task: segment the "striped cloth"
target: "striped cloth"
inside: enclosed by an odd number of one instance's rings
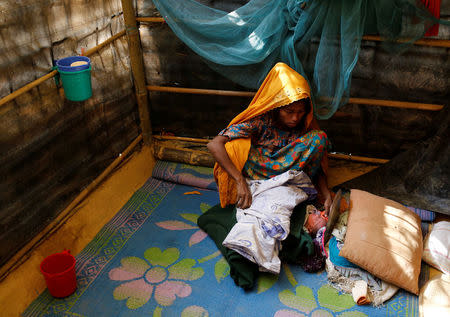
[[[422,221],[431,222],[433,222],[435,218],[435,212],[422,209],[408,206],[406,207],[410,209],[410,210],[416,213],[420,217]]]

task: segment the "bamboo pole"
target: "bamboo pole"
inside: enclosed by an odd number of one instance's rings
[[[24,86],[20,88],[12,93],[0,99],[0,106],[1,106],[16,98],[26,92],[37,86],[48,79],[52,78],[58,73],[57,70],[54,70],[49,73]]]
[[[384,164],[390,161],[386,159],[374,158],[360,156],[341,154],[334,153],[330,153],[329,152],[328,157],[334,159],[339,159],[344,160],[361,162],[377,164]]]
[[[26,92],[37,86],[43,82],[54,77],[58,72],[57,70],[54,70],[49,73],[20,88],[8,95],[0,99],[0,107],[16,98]],[[86,51],[84,55],[89,56],[96,52],[105,46],[118,38],[126,34],[124,30],[115,35],[96,46]]]
[[[164,18],[160,17],[136,17],[136,19],[138,22],[142,22],[159,23],[165,23],[165,22]]]
[[[443,105],[431,104],[424,103],[408,102],[402,101],[384,100],[378,99],[356,98],[349,98],[349,103],[376,106],[392,107],[397,108],[413,109],[422,110],[435,111],[439,111],[443,109]]]
[[[27,259],[31,251],[45,241],[49,236],[55,232],[76,213],[76,208],[100,183],[104,181],[111,172],[128,156],[143,138],[140,134],[102,173],[79,194],[56,218],[55,220],[37,235],[24,247],[20,250],[4,265],[0,269],[0,281],[4,279],[7,275]]]
[[[412,43],[412,44],[420,46],[426,46],[437,47],[450,48],[450,40],[438,39],[431,39],[423,38],[425,39],[420,39],[413,42]],[[384,40],[379,36],[370,35],[366,35],[361,38],[364,40],[383,42]],[[406,43],[411,42],[411,40],[405,39],[400,39],[396,42],[402,43]]]
[[[360,104],[372,106],[381,106],[399,108],[416,109],[421,110],[438,111],[443,109],[443,105],[421,103],[407,102],[403,101],[383,100],[378,99],[356,98],[349,98],[348,103]],[[177,93],[211,95],[231,96],[250,97],[254,96],[256,92],[234,91],[203,89],[186,88],[176,87],[152,86],[147,86],[147,89],[151,91],[155,91]]]
[[[146,88],[151,91],[169,92],[178,93],[192,94],[209,95],[232,96],[243,97],[253,97],[255,94],[255,92],[241,91],[218,90],[210,89],[185,88],[175,87],[153,86],[150,85]]]
[[[127,33],[125,32],[127,31],[123,30],[119,32],[106,40],[98,45],[88,50],[84,53],[84,56],[89,56],[95,53],[105,46],[111,43],[117,39],[121,37]]]
[[[197,138],[185,137],[171,136],[167,136],[153,135],[154,138],[158,140],[174,140],[191,142],[198,143],[206,144],[210,142],[210,140],[206,139]]]
[[[390,160],[384,159],[367,157],[352,155],[341,154],[333,153],[328,153],[328,157],[333,159],[337,159],[353,161],[363,162],[375,164],[385,164]],[[193,138],[174,136],[164,136],[154,135],[154,138],[161,141],[167,140],[170,141],[182,141],[198,143],[205,144],[209,142],[210,140],[203,139],[199,138]],[[186,151],[199,152],[204,152],[202,151],[186,149],[182,149]],[[175,147],[166,146],[166,148],[173,148]]]
[[[125,23],[129,49],[130,53],[131,66],[135,85],[136,95],[139,111],[141,128],[144,142],[147,145],[151,145],[152,131],[149,112],[148,91],[146,87],[143,58],[138,28],[132,0],[121,0]]]
[[[431,39],[426,38],[413,41],[412,44],[420,46],[426,46],[450,48],[450,40],[438,39]],[[164,18],[160,17],[137,17],[137,21],[141,22],[156,23],[165,23]],[[361,38],[364,40],[381,42],[386,41],[379,36],[371,35],[366,35]],[[400,39],[396,41],[399,43],[407,43],[412,41],[409,39]]]

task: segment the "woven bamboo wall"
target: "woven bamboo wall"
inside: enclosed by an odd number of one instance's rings
[[[447,105],[450,98],[450,66],[448,48],[412,46],[409,50],[400,55],[387,54],[380,42],[363,41],[358,63],[353,73],[351,95],[353,97],[396,100]],[[335,151],[373,157],[390,158],[414,145],[417,141],[426,138],[429,134],[430,123],[435,113],[428,111],[397,109],[384,107],[350,104],[341,109],[342,114],[327,121],[320,122],[322,128],[327,132]],[[141,24],[140,31],[146,69],[147,80],[150,85],[229,90],[249,90],[236,85],[209,69],[199,57],[177,39],[165,23]],[[246,98],[190,95],[159,92],[150,92],[152,108],[153,128],[155,132],[165,132],[194,137],[215,136],[238,113],[246,107],[251,99]],[[202,3],[225,10],[231,10],[248,1],[206,1]],[[149,3],[140,1],[139,6],[139,16],[158,16],[158,11]],[[449,29],[441,27],[440,38],[450,38]],[[450,14],[450,5],[443,5],[441,11],[444,17]],[[317,48],[316,43],[311,44],[311,53]]]
[[[53,79],[48,80],[12,101],[0,107],[0,259],[0,266],[47,225],[135,139],[139,133],[137,108],[135,104],[130,72],[128,48],[126,38],[122,37],[91,56],[93,97],[85,102],[71,102],[61,97]],[[66,1],[3,1],[1,6],[0,31],[0,98],[5,96],[48,72],[52,66],[52,60],[79,54],[82,48],[90,49],[124,29],[120,0]]]

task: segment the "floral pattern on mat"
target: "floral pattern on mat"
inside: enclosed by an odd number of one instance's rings
[[[162,228],[169,230],[188,230],[197,229],[191,236],[189,240],[189,246],[192,246],[204,240],[207,236],[207,234],[198,228],[197,224],[197,220],[200,214],[187,213],[181,213],[180,216],[189,222],[188,224],[182,221],[176,220],[170,220],[161,222],[157,222],[156,225]],[[202,214],[212,207],[210,205],[203,203],[199,206]]]
[[[128,308],[133,309],[139,308],[149,301],[154,291],[154,299],[159,305],[166,306],[172,305],[176,297],[188,297],[191,293],[191,287],[185,281],[197,280],[203,276],[204,272],[202,268],[196,268],[192,267],[197,263],[194,259],[183,259],[176,263],[180,253],[178,249],[174,248],[169,248],[162,252],[159,248],[149,248],[144,253],[145,260],[135,257],[126,257],[121,260],[121,267],[112,269],[109,273],[109,279],[116,281],[129,281],[115,288],[113,295],[116,300],[127,300],[126,304]]]
[[[322,316],[320,317],[332,316],[336,316],[332,313],[343,313],[336,315],[339,317],[367,317],[367,315],[358,311],[351,311],[345,312],[345,310],[352,308],[355,304],[351,295],[345,294],[339,295],[337,290],[334,289],[327,285],[323,285],[318,292],[318,303],[317,303],[312,289],[306,286],[300,285],[295,288],[295,293],[287,289],[279,293],[279,300],[285,305],[293,309],[282,309],[277,311],[274,316],[279,317]]]
[[[297,265],[284,265],[280,275],[261,274],[254,289],[245,292],[234,284],[230,276],[230,267],[210,238],[199,239],[200,231],[196,224],[197,218],[211,206],[218,203],[217,191],[196,188],[202,195],[183,195],[195,188],[154,179],[149,179],[83,250],[76,258],[77,291],[65,299],[53,298],[46,289],[23,313],[23,317],[78,316],[151,316],[155,317],[172,316],[192,317],[209,316],[261,316],[261,311],[267,316],[336,316],[340,317],[381,316],[403,317],[418,316],[418,298],[402,290],[382,307],[359,306],[340,301],[343,297],[327,287],[326,273],[311,274],[305,272]],[[337,305],[333,299],[340,299]]]
[[[179,215],[184,219],[188,221],[189,223],[177,220],[170,220],[161,222],[157,222],[156,225],[162,228],[169,230],[190,230],[197,229],[190,237],[188,242],[190,247],[204,240],[208,236],[205,232],[198,228],[197,224],[197,220],[200,215],[213,207],[205,203],[201,203],[199,208],[201,212],[201,214],[196,214],[192,213],[180,213]],[[225,279],[230,273],[230,268],[228,264],[222,256],[215,265],[214,271],[216,280],[219,283]],[[220,255],[220,251],[218,251],[199,260],[199,264],[209,260],[210,260]]]

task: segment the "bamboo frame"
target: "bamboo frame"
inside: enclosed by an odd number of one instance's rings
[[[210,142],[211,141],[207,139],[195,138],[187,137],[171,136],[167,136],[153,135],[154,138],[158,140],[171,140],[184,141],[198,143],[206,144]]]
[[[341,154],[335,153],[328,153],[328,157],[334,159],[338,159],[352,161],[369,163],[376,164],[385,164],[390,160],[384,159],[367,157],[352,155]],[[198,138],[183,137],[173,136],[163,136],[156,135],[152,136],[157,140],[164,141],[164,140],[183,141],[204,144],[208,143],[210,140]],[[184,149],[184,151],[200,152],[203,153],[202,151],[194,150]],[[171,148],[170,146],[166,148]]]
[[[0,281],[4,279],[7,275],[27,259],[31,251],[45,241],[49,236],[55,232],[76,213],[77,209],[76,208],[100,183],[106,179],[109,175],[133,150],[143,138],[141,134],[122,152],[120,156],[115,159],[102,173],[79,194],[51,223],[20,250],[4,265],[0,269]]]
[[[446,48],[450,48],[450,40],[434,39],[427,38],[423,38],[412,42],[412,44],[420,46],[441,47]],[[364,40],[381,42],[385,41],[379,36],[370,35],[366,35],[361,38]],[[405,39],[400,39],[396,42],[402,43],[406,43],[411,42],[411,40]]]
[[[443,109],[443,105],[421,103],[407,102],[403,101],[383,100],[378,99],[356,98],[349,98],[348,103],[369,105],[370,106],[379,106],[412,109],[434,111],[439,111]],[[154,86],[149,86],[146,88],[151,91],[169,92],[176,93],[194,94],[211,95],[232,96],[249,97],[253,97],[256,92],[234,91],[203,89],[186,88],[176,87]]]
[[[434,39],[430,39],[427,38],[414,41],[412,44],[420,46],[441,47],[446,48],[450,48],[450,40]],[[139,22],[156,23],[165,23],[166,21],[161,17],[138,17],[135,19]],[[364,40],[381,42],[386,41],[379,36],[371,35],[366,35],[361,38]],[[402,43],[406,43],[411,42],[411,40],[405,39],[400,39],[396,42]]]
[[[89,56],[93,54],[98,51],[105,46],[111,43],[122,36],[126,34],[126,30],[122,30],[98,45],[84,52],[83,56]]]
[[[349,98],[349,103],[375,106],[392,107],[396,108],[415,109],[419,110],[438,111],[442,110],[444,106],[443,105],[433,104],[421,103],[401,101],[387,100],[378,99],[356,98]]]
[[[49,73],[20,88],[8,95],[0,99],[0,107],[7,103],[11,101],[45,81],[54,77],[59,72],[56,70],[54,70]],[[125,29],[96,46],[86,51],[84,55],[89,56],[95,53],[108,44],[126,34]]]
[[[209,89],[185,88],[178,87],[156,86],[148,85],[147,88],[150,91],[168,92],[177,93],[193,94],[210,95],[230,96],[243,97],[253,97],[256,92],[240,91],[219,90]]]
[[[159,23],[164,23],[166,22],[164,18],[160,17],[136,17],[136,20],[139,22]]]
[[[136,91],[141,121],[142,134],[137,137],[122,153],[122,155],[117,158],[87,187],[60,213],[54,221],[36,236],[4,265],[0,269],[0,281],[4,279],[6,275],[26,260],[29,253],[63,225],[76,211],[76,207],[127,157],[140,141],[144,140],[144,144],[150,144],[152,136],[148,110],[148,104],[147,91],[154,91],[229,96],[252,97],[255,93],[251,92],[216,90],[163,87],[157,86],[145,86],[145,77],[142,56],[136,22],[150,22],[165,23],[164,18],[141,17],[135,18],[132,1],[122,0],[122,4],[127,30],[120,32],[98,45],[86,51],[84,55],[89,56],[123,35],[127,34],[129,43],[133,74],[136,82]],[[437,111],[442,109],[442,105],[424,104],[384,100],[375,100],[359,98],[350,98],[349,102],[353,103],[403,108],[408,108]],[[58,72],[54,70],[0,99],[0,107],[49,79],[54,77]],[[388,160],[340,154],[329,154],[330,158],[341,159],[378,164],[385,164]],[[450,40],[423,39],[416,41],[415,45],[443,47],[450,48]],[[190,138],[162,136],[155,137],[162,140],[167,139],[196,142],[204,144],[210,140]],[[364,36],[363,40],[383,41],[380,37],[372,36]],[[200,154],[206,154],[202,151],[190,150],[182,150],[184,152]],[[175,150],[181,150],[176,148],[165,147]]]
[[[351,161],[369,163],[380,165],[381,165],[386,163],[390,161],[387,159],[374,158],[359,156],[354,155],[350,155],[334,153],[328,153],[328,157],[334,159],[346,160]]]
[[[132,72],[134,80],[140,119],[141,128],[143,136],[144,142],[147,145],[151,145],[152,131],[149,110],[148,91],[146,88],[146,83],[144,69],[143,57],[140,40],[134,8],[132,0],[121,0],[128,41]]]
[[[52,78],[59,72],[56,70],[54,70],[49,73],[24,86],[20,88],[12,93],[0,99],[0,107],[9,102],[13,100],[21,95],[26,92],[37,86],[48,79]]]

